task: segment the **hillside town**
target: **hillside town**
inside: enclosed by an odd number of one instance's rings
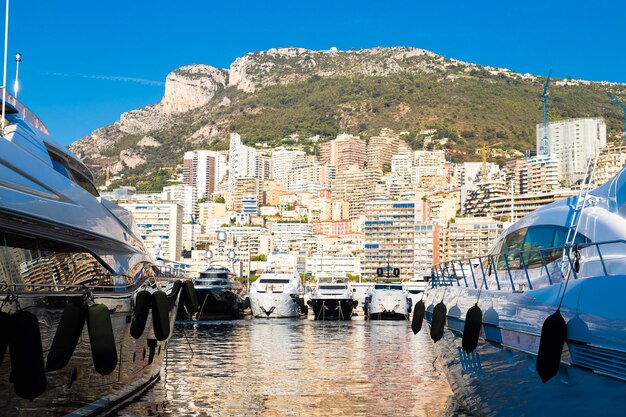
[[[606,127],[603,118],[580,118],[551,122],[548,126],[549,145],[543,149],[544,125],[537,124],[537,150],[525,153],[501,147],[477,144],[475,155],[463,155],[472,162],[455,162],[457,151],[446,147],[446,139],[436,139],[434,129],[420,132],[425,137],[423,150],[411,150],[402,133],[385,128],[376,136],[364,138],[345,133],[316,146],[317,154],[308,154],[297,145],[299,137],[293,136],[295,146],[270,149],[244,145],[238,133],[230,133],[229,151],[194,150],[184,153],[179,173],[159,192],[138,192],[132,187],[116,188],[101,194],[132,212],[147,249],[156,256],[188,270],[193,277],[207,266],[209,256],[224,254],[225,247],[218,245],[218,232],[227,232],[226,248],[235,252],[231,267],[242,278],[254,277],[263,269],[267,255],[273,252],[288,252],[297,259],[299,273],[312,277],[322,274],[339,274],[355,280],[369,280],[375,277],[377,268],[388,263],[401,271],[400,279],[418,281],[429,275],[433,265],[445,260],[482,256],[508,225],[539,207],[578,193],[590,157],[600,152],[594,183],[603,184],[626,163],[626,146],[622,142],[607,146]],[[488,161],[496,157],[506,161],[502,166]],[[315,143],[319,137],[308,138]]]

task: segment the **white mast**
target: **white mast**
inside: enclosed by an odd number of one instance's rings
[[[1,125],[2,135],[6,134],[5,133],[5,126],[6,104],[6,88],[7,68],[8,46],[8,35],[9,13],[9,5],[10,1],[6,0],[5,23],[4,53],[3,75],[2,96],[2,114]]]

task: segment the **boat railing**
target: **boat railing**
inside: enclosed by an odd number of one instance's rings
[[[187,277],[185,273],[181,270],[176,268],[162,267],[155,267],[155,276],[146,276],[141,279],[134,279],[127,275],[119,274],[111,275],[113,274],[95,275],[80,282],[68,284],[69,283],[48,282],[44,283],[36,282],[22,282],[4,283],[0,285],[0,295],[35,293],[39,294],[44,293],[54,294],[55,293],[67,295],[70,293],[100,293],[105,292],[124,293],[133,291],[146,283],[156,284],[161,283],[173,282]]]
[[[156,272],[157,277],[169,278],[188,278],[188,273],[183,269],[170,266],[155,266]]]
[[[566,246],[526,250],[446,261],[433,265],[430,282],[432,287],[453,286],[490,290],[507,290],[521,292],[527,288],[531,290],[561,282],[567,278],[563,273],[576,280],[584,276],[609,276],[623,274],[626,263],[626,240],[611,240],[612,241],[578,243]],[[567,264],[561,269],[562,262]]]

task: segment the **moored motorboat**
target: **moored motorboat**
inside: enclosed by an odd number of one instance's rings
[[[591,163],[579,194],[539,209],[510,226],[496,242],[486,257],[445,262],[434,267],[432,283],[424,298],[425,316],[441,362],[459,402],[473,413],[490,416],[513,415],[554,415],[585,416],[600,412],[615,414],[626,405],[623,393],[626,388],[626,312],[623,301],[626,285],[626,168],[602,187],[592,190],[590,186],[595,164]]]
[[[317,320],[351,320],[353,309],[359,303],[354,300],[353,292],[348,277],[323,276],[318,278],[316,286],[307,304],[313,309],[314,318]]]
[[[404,287],[402,282],[386,280],[381,280],[372,285],[366,296],[364,306],[364,312],[367,319],[372,320],[408,320],[412,306],[412,302],[408,292]]]
[[[208,268],[200,273],[198,277],[193,279],[194,286],[197,294],[199,306],[199,311],[194,317],[199,320],[209,320],[234,319],[241,318],[244,314],[244,310],[247,306],[247,292],[243,284],[236,280],[236,275],[228,268],[215,265]]]
[[[289,261],[288,256],[282,256],[278,254],[269,254],[268,259],[268,268],[251,284],[249,297],[252,314],[254,318],[293,318],[307,314],[308,310],[303,298],[304,290],[299,274],[293,263]]]

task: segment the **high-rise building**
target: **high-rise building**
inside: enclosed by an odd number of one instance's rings
[[[603,118],[577,118],[548,123],[548,153],[557,157],[559,164],[559,181],[564,181],[567,186],[572,185],[581,180],[585,175],[588,159],[596,156],[600,149],[606,146],[606,126]],[[537,124],[537,150],[539,155],[544,128],[542,124]]]
[[[526,193],[532,193],[550,191],[559,188],[559,160],[552,154],[546,155],[538,155],[527,160],[525,164],[526,185],[525,189]]]
[[[175,184],[177,185],[165,186],[163,189],[161,197],[162,200],[179,204],[183,209],[183,215],[184,221],[190,221],[191,216],[198,216],[197,190],[195,187],[185,184]]]
[[[415,227],[415,260],[416,276],[423,277],[429,275],[431,270],[432,266],[442,261],[444,236],[444,228],[436,223],[422,222],[416,222]]]
[[[277,181],[287,185],[287,180],[288,174],[291,170],[292,164],[296,157],[305,155],[305,152],[298,150],[288,150],[282,146],[272,151],[271,158],[272,178]]]
[[[190,151],[184,153],[183,176],[183,184],[191,186],[195,189],[196,198],[210,198],[219,183],[226,174],[226,157],[220,152],[204,150],[196,150]]]
[[[390,166],[392,157],[394,155],[399,155],[403,154],[410,155],[412,152],[410,146],[402,139],[390,129],[385,128],[380,131],[379,136],[371,137],[367,145],[367,166],[371,169],[384,170],[385,166]]]
[[[523,159],[517,159],[510,161],[505,164],[506,178],[506,183],[511,187],[514,194],[523,194],[527,192],[527,185],[526,164],[527,160],[522,158]]]
[[[402,154],[398,155],[393,155],[391,159],[391,172],[397,174],[399,177],[408,182],[412,182],[413,174],[413,159],[412,155],[406,154]]]
[[[250,209],[250,199],[254,197],[256,202],[260,201],[259,194],[260,196],[259,184],[259,180],[253,177],[239,177],[234,180],[234,190],[232,194],[231,208],[235,211],[239,212],[243,212],[244,204],[245,199],[248,210]]]
[[[336,139],[326,142],[320,145],[320,161],[337,167],[337,170],[342,170],[351,165],[356,165],[360,167],[364,167],[366,162],[366,141],[357,136],[353,136],[345,133],[337,136]]]
[[[302,155],[297,157],[292,161],[291,168],[287,175],[287,182],[288,190],[292,192],[315,189],[317,191],[330,186],[332,180],[335,176],[335,167],[329,165],[320,163],[315,156],[307,155]],[[314,183],[314,187],[309,185]]]
[[[182,234],[183,210],[181,206],[175,203],[164,203],[160,202],[144,203],[132,202],[134,203],[125,203],[121,202],[120,206],[131,212],[135,220],[140,235],[149,253],[159,257],[173,261],[177,261],[181,258],[182,246]]]
[[[257,151],[255,148],[243,145],[240,136],[236,133],[231,133],[230,137],[229,158],[229,192],[233,193],[235,185],[235,179],[243,177],[252,178],[256,178],[257,174]]]
[[[364,247],[362,274],[364,278],[375,278],[377,268],[387,266],[388,261],[392,268],[400,268],[400,278],[404,280],[413,279],[416,271],[416,253],[415,226],[417,221],[422,219],[424,210],[424,202],[420,200],[415,201],[407,200],[406,201],[386,199],[365,202]]]
[[[256,171],[256,177],[261,181],[268,180],[272,180],[272,159],[271,154],[265,153],[257,153],[256,166],[257,164]]]
[[[449,176],[447,171],[449,167],[446,161],[446,150],[429,151],[423,150],[419,150],[413,152],[413,165],[412,182],[413,182],[423,187],[424,177],[434,177],[445,178]]]
[[[349,215],[349,219],[358,218],[364,211],[365,202],[371,199],[374,195],[376,182],[380,180],[382,172],[363,169],[356,165],[352,165],[338,172],[332,184],[332,196],[333,200],[339,200],[348,201],[350,206]]]

